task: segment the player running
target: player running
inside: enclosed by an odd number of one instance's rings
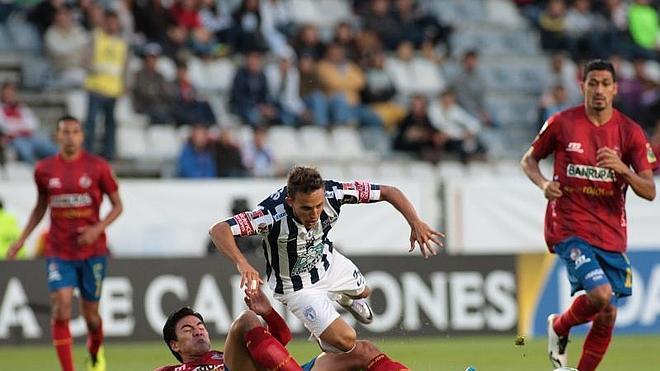
[[[14,259],[30,234],[40,222],[48,208],[50,208],[50,225],[46,248],[48,287],[50,292],[51,310],[51,334],[62,371],[73,371],[72,340],[69,328],[73,290],[78,287],[81,297],[81,311],[86,321],[88,332],[87,346],[89,353],[88,370],[105,371],[105,358],[102,350],[103,332],[99,308],[102,282],[105,276],[108,252],[104,230],[121,214],[123,207],[118,191],[118,186],[108,163],[99,157],[90,154],[82,149],[84,136],[81,124],[75,117],[66,116],[57,121],[57,136],[60,152],[37,163],[34,176],[38,191],[37,201],[28,221],[18,240],[13,243],[7,254],[8,259]],[[99,213],[104,194],[108,196],[113,207],[102,220]]]
[[[549,356],[554,368],[568,365],[566,348],[571,327],[592,321],[577,368],[581,371],[594,371],[604,356],[611,339],[617,311],[617,299],[632,294],[632,270],[625,253],[627,246],[627,225],[625,209],[625,196],[629,185],[637,196],[652,201],[656,194],[652,171],[657,165],[656,159],[640,126],[613,107],[612,102],[617,92],[616,73],[611,63],[595,59],[585,66],[582,85],[584,104],[561,112],[549,118],[521,161],[522,168],[529,178],[543,191],[548,203],[545,219],[545,238],[550,251],[558,255],[566,266],[573,293],[584,289],[586,294],[576,298],[570,308],[561,315],[551,314],[548,319]],[[552,179],[546,179],[540,171],[538,162],[554,152],[554,174]]]
[[[215,245],[235,263],[241,275],[241,285],[255,291],[262,282],[257,271],[250,265],[237,247],[234,237],[256,235],[263,236],[265,257],[267,262],[266,275],[275,298],[281,302],[302,321],[324,350],[334,352],[348,352],[356,345],[356,331],[341,318],[332,303],[334,299],[362,322],[370,323],[374,316],[366,299],[370,292],[360,271],[354,264],[335,249],[328,238],[328,234],[337,221],[342,206],[346,204],[368,203],[386,201],[393,205],[404,217],[411,227],[410,252],[418,245],[425,259],[438,253],[433,245],[443,246],[439,238],[445,235],[434,230],[419,218],[413,206],[400,190],[394,187],[363,182],[341,183],[329,180],[324,181],[315,169],[307,167],[295,167],[289,174],[287,184],[259,204],[256,210],[238,214],[211,227],[210,234]]]

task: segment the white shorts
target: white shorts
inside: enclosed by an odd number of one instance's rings
[[[366,286],[365,278],[353,262],[335,250],[333,262],[323,278],[313,285],[292,293],[284,294],[274,294],[273,297],[284,304],[296,317],[300,319],[313,336],[318,338],[339,315],[334,305],[335,302],[330,295],[342,293],[351,296],[358,296],[365,290]]]

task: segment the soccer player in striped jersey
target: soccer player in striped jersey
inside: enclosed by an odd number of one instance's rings
[[[442,246],[441,238],[443,234],[434,230],[418,217],[414,207],[401,191],[395,187],[359,181],[344,183],[323,179],[317,170],[309,167],[295,167],[289,174],[287,184],[260,203],[254,211],[241,213],[213,225],[209,232],[216,247],[235,263],[241,275],[241,286],[251,290],[257,290],[262,281],[257,270],[252,267],[238,249],[235,237],[259,234],[264,239],[264,251],[267,262],[266,276],[275,299],[285,304],[290,311],[299,318],[318,341],[323,350],[334,352],[349,352],[356,345],[356,331],[341,318],[333,305],[334,299],[363,323],[370,323],[374,317],[366,298],[370,292],[364,277],[354,263],[337,251],[328,237],[328,233],[337,221],[342,205],[386,201],[393,205],[404,217],[411,227],[410,252],[418,245],[423,256],[428,258],[438,253],[434,245]]]

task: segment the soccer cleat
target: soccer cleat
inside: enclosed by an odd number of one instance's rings
[[[100,347],[95,357],[90,354],[86,361],[87,371],[106,371],[106,361],[104,353],[104,348]]]
[[[553,325],[554,321],[558,314],[550,314],[547,318],[548,350],[549,358],[554,368],[566,367],[568,363],[567,350],[568,336],[559,336],[555,331]]]
[[[370,324],[373,320],[373,312],[367,300],[363,298],[357,299],[353,299],[343,293],[334,299],[345,309],[349,312],[360,322],[364,324]]]

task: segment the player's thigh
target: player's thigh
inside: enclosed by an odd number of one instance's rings
[[[50,292],[51,314],[53,318],[63,320],[71,318],[72,309],[73,287],[64,287]]]
[[[82,299],[88,302],[98,302],[101,297],[101,291],[103,279],[105,278],[107,265],[107,256],[99,256],[86,259],[81,262],[80,271],[80,292]]]
[[[594,251],[594,247],[589,244],[585,241],[576,237],[572,237],[555,246],[555,251],[565,264],[569,280],[571,284],[571,291],[574,293],[582,289],[589,291],[604,285],[610,286],[610,283]]]
[[[227,335],[224,346],[224,355],[226,364],[230,370],[247,371],[262,370],[252,359],[247,349],[244,337],[246,332],[255,327],[261,325],[255,314],[250,312],[245,311],[234,321]]]
[[[605,273],[611,285],[612,290],[616,297],[623,297],[630,296],[632,292],[633,281],[632,268],[629,260],[624,253],[604,251],[606,250],[595,249],[594,251],[601,267]]]
[[[276,297],[279,300],[284,303],[293,314],[302,321],[305,327],[317,338],[339,317],[339,315],[328,295],[327,291],[308,288],[289,294]]]
[[[365,369],[369,363],[369,361],[376,357],[380,352],[375,346],[374,344],[368,341],[361,340],[356,342],[356,346],[351,352],[345,353],[323,353],[314,359],[314,364],[310,371],[324,371],[347,370]]]
[[[47,258],[46,264],[47,274],[47,282],[49,293],[52,312],[52,317],[60,319],[67,319],[71,317],[71,305],[73,294],[73,289],[78,286],[79,281],[75,262],[60,259],[56,257]]]
[[[327,287],[329,292],[338,293],[343,293],[353,297],[361,296],[367,288],[366,284],[366,280],[357,266],[349,259],[337,252],[335,252],[335,257],[331,268],[323,279],[324,283]]]
[[[340,317],[338,317],[318,336],[320,345],[322,349],[329,352],[338,353],[352,351],[356,343],[356,331],[345,321]]]

